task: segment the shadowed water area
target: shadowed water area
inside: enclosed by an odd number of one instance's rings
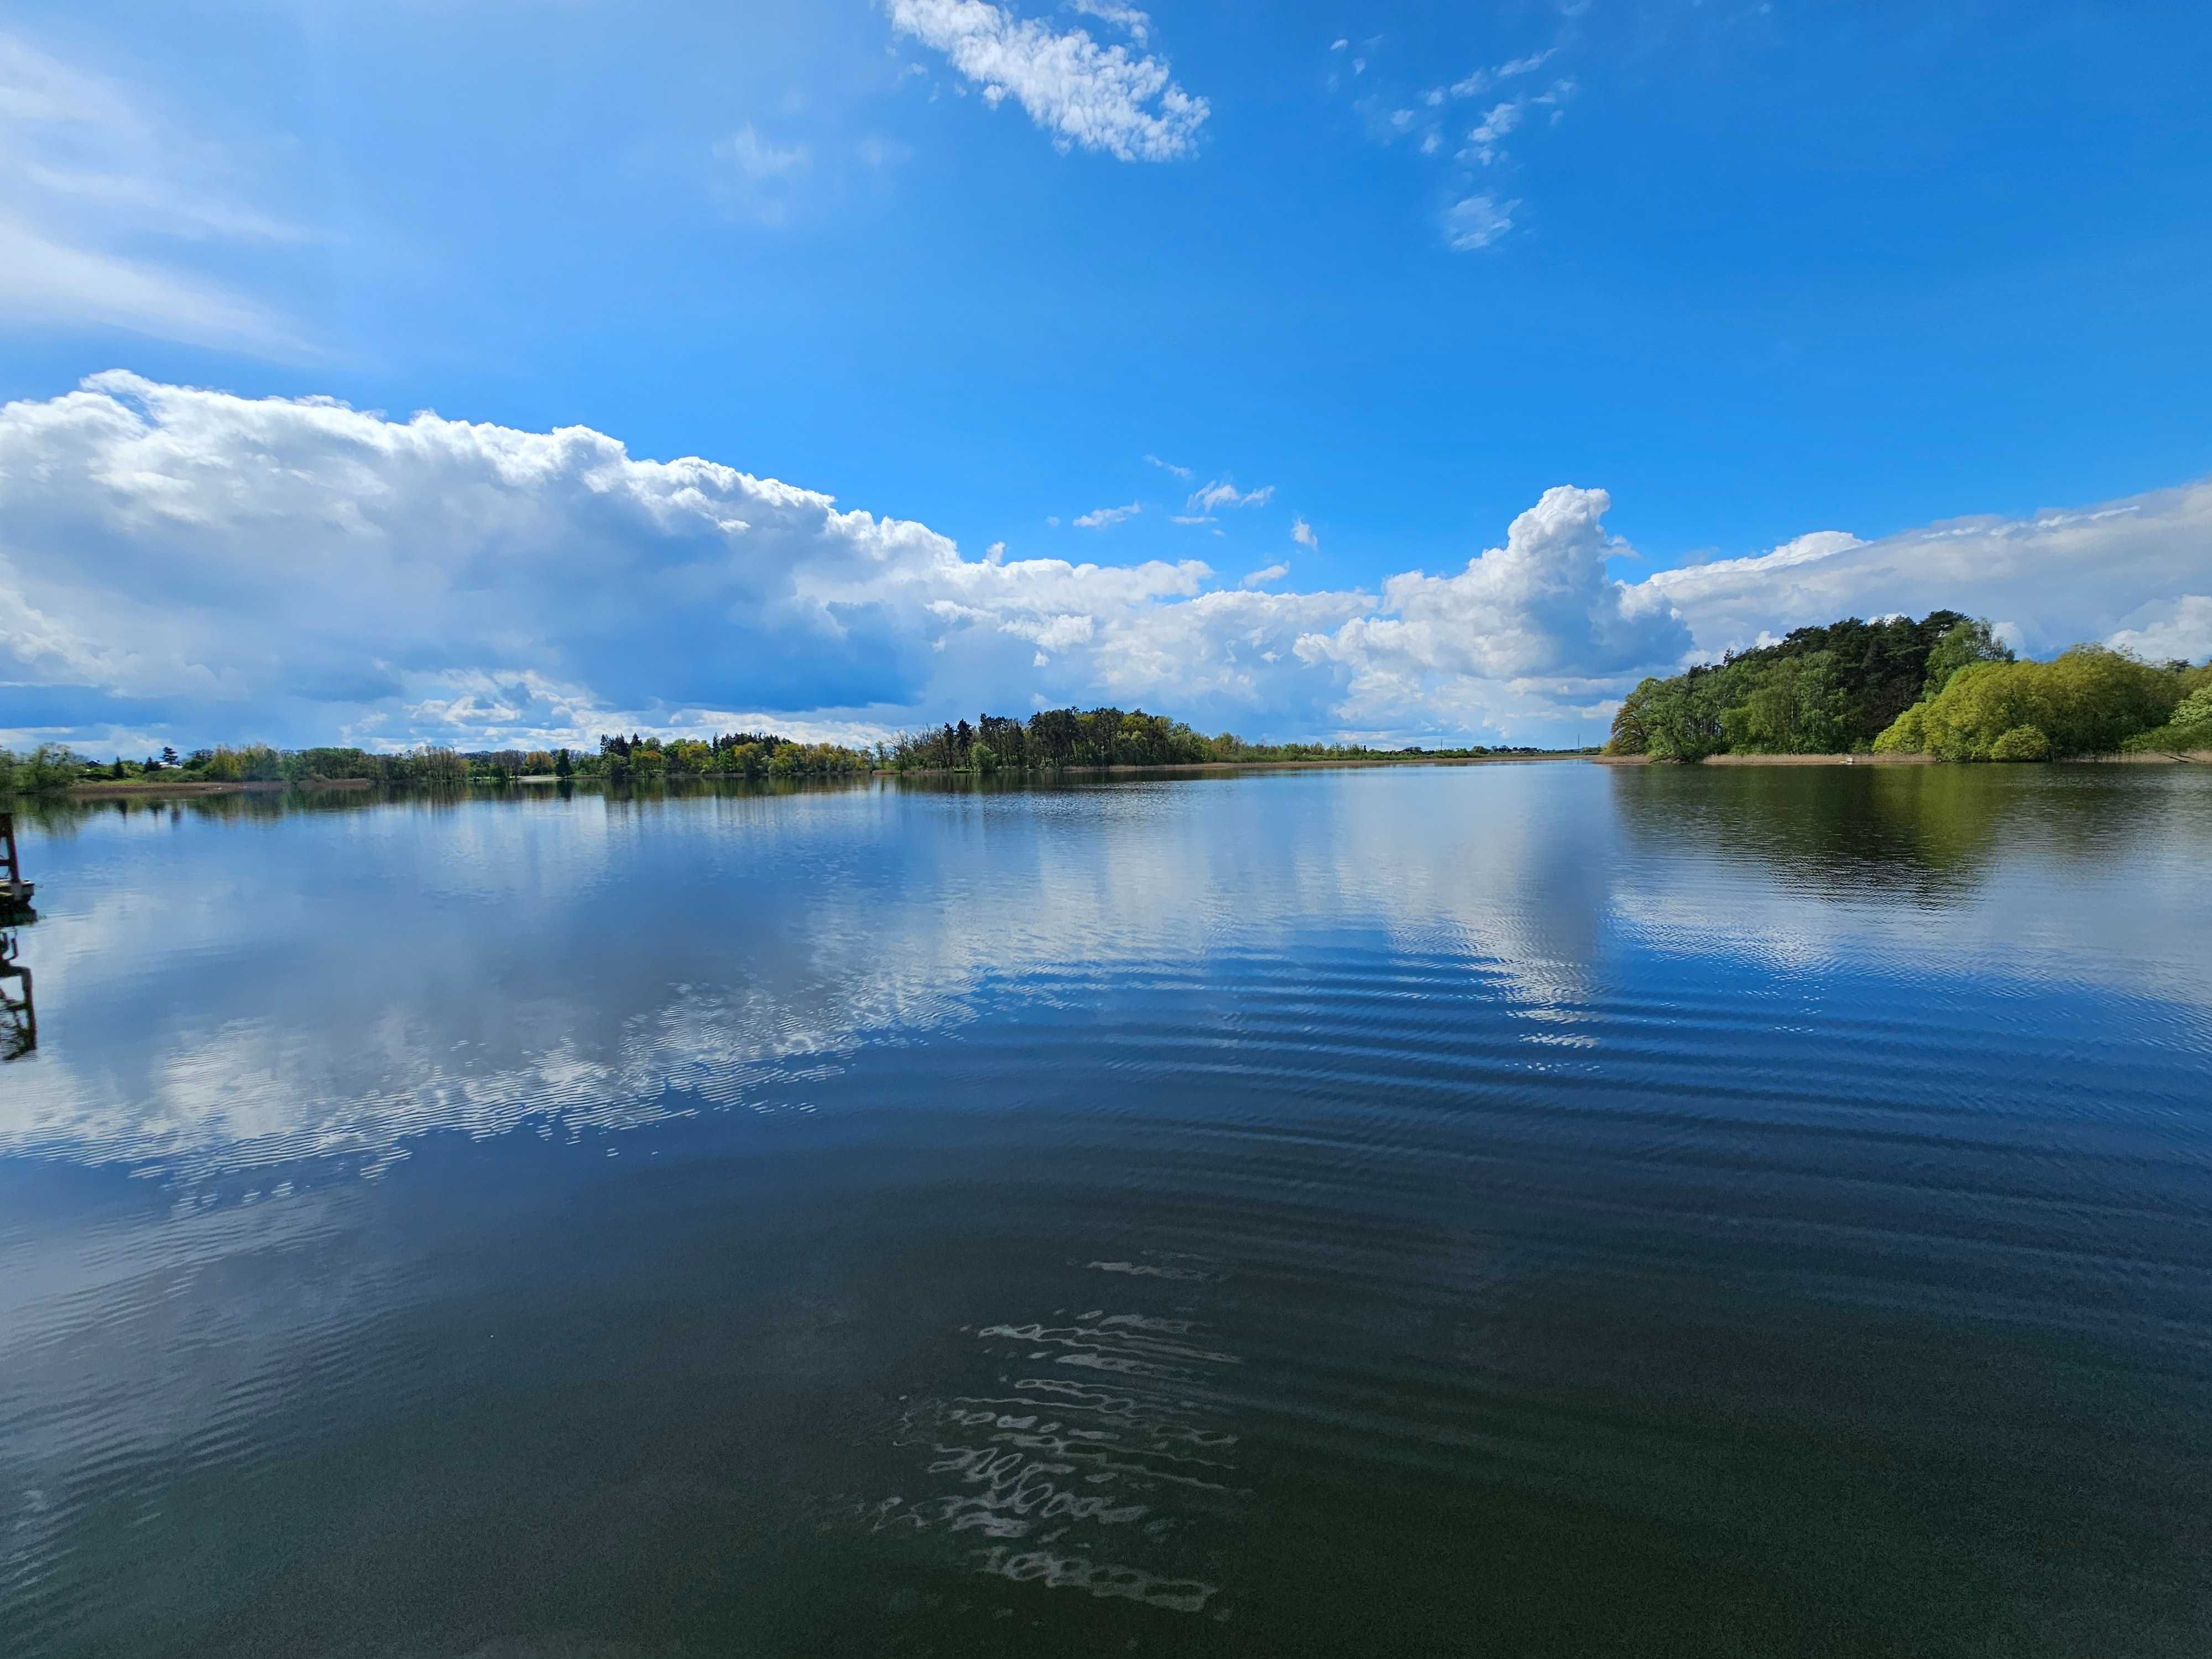
[[[56,809],[21,824],[43,916],[19,937],[37,984],[38,1046],[0,1069],[0,1650],[10,1655],[561,1656],[859,1654],[2203,1655],[2212,1632],[2212,775],[2196,768],[1633,769],[1549,764],[1245,775],[994,790],[953,787],[443,801],[332,795]]]

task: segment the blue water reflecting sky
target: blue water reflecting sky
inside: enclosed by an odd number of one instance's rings
[[[675,798],[244,801],[49,816],[25,844],[45,915],[21,935],[40,987],[40,1047],[0,1070],[0,1601],[21,1651],[51,1654],[893,1652],[1412,1650],[1437,1628],[1486,1630],[1502,1652],[2179,1652],[2209,1629],[2212,1400],[2210,786],[2195,768],[1631,770],[1552,764],[1259,775],[1002,791],[896,787]]]
[[[808,1080],[862,1044],[919,1041],[973,1020],[990,998],[1088,1002],[1113,984],[1257,954],[1287,965],[1343,947],[1436,957],[1480,975],[1538,1040],[1599,1042],[1591,1003],[1634,981],[1735,963],[1762,978],[1851,971],[1938,1004],[1964,987],[2088,994],[2201,1008],[2212,805],[2192,776],[2106,774],[2034,792],[1986,775],[1875,774],[1851,783],[1897,796],[1888,817],[1824,827],[1829,840],[1793,848],[1785,834],[1804,775],[1728,776],[1696,800],[1660,773],[1522,767],[1262,776],[986,794],[875,787],[780,797],[423,802],[231,817],[180,811],[92,811],[28,841],[48,903],[25,951],[41,968],[42,1049],[0,1089],[0,1149],[211,1170],[313,1154],[380,1162],[432,1127],[491,1133],[540,1113],[610,1127],[662,1116],[671,1087],[713,1105],[805,1106]]]

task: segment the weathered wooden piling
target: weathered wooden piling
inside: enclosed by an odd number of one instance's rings
[[[21,878],[18,846],[12,811],[0,811],[0,911],[27,908],[33,896],[35,885]]]

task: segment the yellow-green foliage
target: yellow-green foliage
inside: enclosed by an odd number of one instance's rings
[[[1923,717],[1927,704],[1919,703],[1905,709],[1891,726],[1876,737],[1872,746],[1875,753],[1924,753],[1928,748]]]
[[[217,746],[204,766],[203,775],[208,780],[224,781],[273,781],[283,776],[283,758],[271,746],[256,742],[236,750]]]
[[[2101,646],[2079,646],[2051,660],[1972,664],[1957,670],[1936,695],[1905,712],[1875,742],[1879,752],[1929,752],[1952,761],[2030,757],[2024,750],[2035,745],[2022,728],[2032,728],[2043,738],[2045,755],[2069,756],[2118,751],[2127,738],[2163,725],[2172,714],[2183,690],[2183,676]]]
[[[2051,742],[2042,729],[2029,724],[2013,728],[2000,735],[1990,747],[1989,759],[1998,762],[2036,762],[2050,759]]]
[[[662,750],[665,774],[670,776],[702,775],[715,769],[716,752],[708,743],[695,739],[674,739],[666,744]]]
[[[441,787],[465,787],[470,779],[467,760],[452,749],[424,745],[408,757],[407,770],[412,781]]]

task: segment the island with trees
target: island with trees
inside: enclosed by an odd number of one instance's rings
[[[2212,750],[2212,664],[2148,663],[2108,646],[2079,645],[2048,660],[2021,660],[1984,621],[1940,610],[1917,621],[1901,616],[1797,629],[1779,641],[1730,654],[1666,678],[1647,678],[1623,701],[1605,751],[1607,757],[1693,763],[1717,757],[1872,756],[1957,761],[2029,761],[2134,755],[2196,757]]]

